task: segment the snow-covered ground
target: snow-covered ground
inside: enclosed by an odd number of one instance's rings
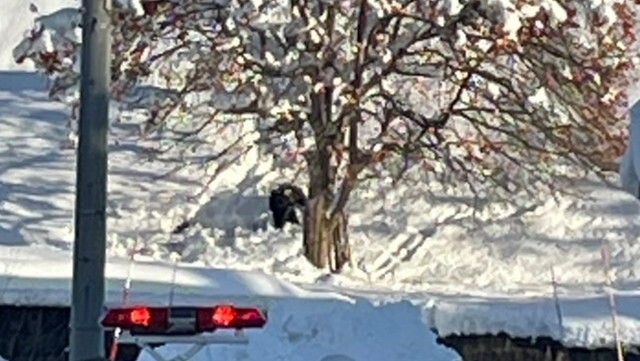
[[[178,161],[147,161],[144,155],[151,142],[137,140],[135,123],[126,120],[114,127],[110,158],[109,256],[122,258],[135,243],[159,261],[168,259],[167,243],[183,247],[183,261],[194,266],[265,272],[281,281],[269,280],[268,285],[296,283],[296,290],[321,290],[386,303],[378,307],[366,302],[329,301],[320,308],[308,305],[307,298],[291,299],[291,313],[303,315],[294,323],[301,355],[316,356],[315,350],[323,347],[349,349],[350,336],[387,331],[385,322],[405,322],[408,337],[432,337],[427,327],[435,327],[441,335],[506,331],[515,336],[549,335],[568,344],[592,347],[612,344],[613,334],[604,285],[605,275],[600,253],[604,245],[611,253],[611,265],[623,343],[640,345],[640,307],[640,255],[640,203],[626,193],[585,180],[580,187],[585,197],[559,196],[557,200],[545,195],[527,199],[521,207],[480,199],[458,187],[444,188],[415,175],[405,183],[396,186],[383,182],[368,183],[355,194],[350,207],[350,226],[354,263],[343,275],[331,276],[310,267],[301,255],[300,229],[254,231],[265,222],[266,195],[273,184],[291,178],[290,171],[274,171],[272,161],[258,156],[257,151],[249,151],[207,186],[211,176],[192,168],[171,173]],[[0,18],[0,51],[0,243],[5,245],[0,251],[0,285],[24,271],[32,277],[50,273],[51,264],[43,261],[41,252],[56,252],[60,269],[67,269],[73,235],[74,152],[60,147],[67,134],[65,128],[67,109],[46,99],[44,79],[12,63],[10,42],[30,26],[27,4],[20,0],[10,0]],[[388,332],[386,342],[358,339],[357,346],[381,357],[366,360],[415,360],[402,335]],[[275,342],[287,342],[286,319],[276,319],[245,358],[255,354],[265,360],[292,359],[265,349]],[[195,214],[200,223],[179,235],[170,235],[172,228]],[[43,12],[72,4],[76,2],[56,0],[38,4]],[[406,358],[375,348],[383,344],[408,350]],[[12,252],[31,255],[33,260],[17,267]],[[217,135],[219,144],[238,136],[233,131]],[[327,331],[318,337],[309,336],[315,326]],[[31,300],[42,296],[30,283]],[[144,273],[134,273],[134,288],[137,277],[146,277]]]
[[[270,307],[270,300],[290,299],[327,300],[350,302],[350,297],[328,292],[305,290],[288,282],[273,277],[259,271],[243,271],[197,267],[181,264],[149,260],[138,260],[132,265],[127,259],[113,258],[108,260],[106,269],[107,285],[106,304],[115,305],[122,303],[122,288],[127,278],[131,274],[133,285],[127,301],[133,304],[166,305],[171,297],[175,305],[193,306],[229,302],[239,304]],[[72,276],[71,253],[46,246],[15,247],[11,246],[0,246],[0,264],[2,268],[0,279],[0,301],[5,304],[70,305],[71,296],[69,287]]]
[[[347,356],[355,360],[389,360],[408,361],[427,358],[438,361],[450,361],[459,359],[454,352],[435,343],[435,335],[421,317],[421,309],[407,301],[375,305],[365,300],[358,300],[332,293],[309,291],[258,271],[250,272],[179,265],[175,270],[172,263],[138,261],[131,271],[129,262],[121,259],[110,259],[107,266],[108,289],[107,300],[108,304],[120,304],[121,288],[130,271],[135,278],[128,301],[132,304],[165,305],[169,303],[171,288],[174,293],[172,299],[174,305],[189,306],[203,306],[231,302],[237,305],[256,306],[268,309],[269,319],[264,329],[247,332],[250,343],[246,347],[217,345],[206,348],[195,360],[318,360],[333,355]],[[27,304],[68,305],[70,298],[71,266],[69,253],[46,246],[16,247],[0,246],[0,303]],[[163,348],[167,356],[187,346],[170,345]],[[144,353],[140,359],[148,359]],[[402,330],[392,333],[388,330]]]

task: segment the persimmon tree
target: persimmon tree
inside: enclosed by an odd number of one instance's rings
[[[633,1],[473,0],[462,1],[426,0],[297,0],[257,3],[240,0],[220,2],[205,0],[146,2],[144,17],[123,10],[114,14],[114,100],[154,72],[162,75],[176,96],[150,110],[149,130],[167,123],[178,109],[189,109],[192,135],[230,118],[254,121],[262,143],[274,143],[286,138],[293,141],[307,175],[309,202],[305,215],[304,248],[306,257],[316,266],[339,271],[349,259],[345,210],[353,190],[368,177],[391,177],[396,181],[410,167],[423,167],[426,172],[451,180],[477,184],[488,182],[509,192],[535,187],[554,187],[566,168],[598,173],[610,167],[625,137],[625,92],[633,69],[634,17]],[[205,95],[205,101],[193,102],[193,94]]]

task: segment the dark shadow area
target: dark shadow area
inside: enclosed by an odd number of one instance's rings
[[[13,361],[68,361],[68,353],[67,349],[69,341],[70,331],[68,326],[70,321],[70,307],[0,305],[0,354],[2,358]],[[116,361],[132,361],[136,360],[140,352],[139,348],[133,345],[119,345]],[[105,331],[105,356],[113,343],[113,334]]]
[[[0,244],[12,246],[23,246],[28,245],[24,238],[16,227],[7,228],[0,226],[0,240],[1,240]],[[3,213],[0,211],[0,215]]]
[[[264,176],[257,176],[254,168],[248,172],[244,179],[240,180],[235,188],[218,192],[197,210],[192,219],[186,221],[190,224],[183,229],[195,224],[199,224],[204,227],[213,230],[219,230],[225,232],[222,241],[223,245],[231,246],[235,237],[237,228],[253,232],[267,229],[270,221],[269,210],[269,195],[251,194],[245,195],[247,189],[255,189]]]
[[[260,217],[268,213],[268,197],[261,195],[251,195],[245,196],[234,191],[231,190],[218,193],[197,211],[195,217],[201,225],[213,229],[219,229],[232,234],[237,227],[252,231],[266,228],[266,220]]]
[[[438,338],[438,342],[457,351],[464,361],[618,361],[616,350],[612,348],[600,348],[590,349],[575,347],[566,347],[549,337],[527,338],[513,338],[504,333],[494,335],[458,335]],[[628,361],[640,361],[640,355],[626,351],[624,359]]]
[[[0,91],[4,91],[18,93],[28,91],[45,91],[47,82],[47,79],[42,75],[32,71],[0,71]]]

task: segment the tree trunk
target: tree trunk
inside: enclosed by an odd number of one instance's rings
[[[322,92],[317,92],[310,95],[311,105],[310,123],[315,135],[315,149],[305,155],[309,171],[308,204],[305,208],[303,246],[306,258],[317,268],[325,268],[328,264],[332,272],[339,272],[350,257],[347,234],[345,213],[343,209],[338,210],[328,217],[328,211],[335,196],[331,190],[336,181],[335,170],[331,163],[332,154],[335,145],[342,142],[344,134],[332,116],[333,86],[327,85]],[[329,65],[332,59],[325,59]]]
[[[317,151],[309,163],[310,174],[309,199],[304,215],[304,227],[303,244],[305,257],[317,268],[324,268],[328,265],[331,271],[335,273],[340,272],[343,267],[350,259],[350,252],[347,231],[347,221],[344,210],[338,210],[329,218],[327,214],[334,197],[330,188],[333,181],[332,172],[329,166],[329,156],[328,151]]]
[[[346,217],[344,211],[339,211],[329,218],[327,216],[327,211],[331,204],[331,197],[323,194],[309,200],[307,208],[305,209],[304,226],[304,235],[303,239],[305,256],[317,268],[325,268],[329,266],[331,272],[336,273],[340,272],[346,263],[350,262],[350,250],[348,241]]]

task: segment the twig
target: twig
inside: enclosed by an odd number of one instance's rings
[[[556,315],[558,322],[560,334],[560,340],[564,340],[564,326],[561,308],[559,300],[558,291],[558,285],[553,265],[552,267],[551,265],[550,270],[552,287],[554,300],[555,309]]]
[[[174,302],[176,284],[177,272],[178,265],[182,257],[181,253],[173,252],[170,255],[173,260],[172,274],[171,285],[169,296],[169,302],[168,306],[170,307],[173,306]]]
[[[200,162],[200,165],[206,165],[212,162],[219,160],[226,155],[227,155],[237,146],[244,140],[249,133],[246,133],[241,135],[233,142],[222,150],[215,154],[206,158]],[[172,169],[166,172],[159,175],[153,177],[154,180],[160,180],[177,173],[193,164],[186,163],[188,164],[181,164],[176,166]]]
[[[610,253],[608,247],[604,244],[601,249],[601,254],[602,258],[605,277],[606,287],[606,291],[608,295],[609,304],[611,315],[614,332],[614,338],[617,354],[617,361],[624,361],[624,356],[622,346],[620,339],[619,330],[618,317],[617,312],[610,274]]]
[[[122,295],[122,305],[127,305],[131,289],[132,280],[132,276],[135,263],[135,256],[138,250],[139,237],[136,237],[133,248],[129,250],[129,266],[127,274],[127,277],[123,286]],[[122,331],[120,328],[116,328],[114,332],[114,338],[113,343],[110,350],[109,357],[109,361],[115,361],[117,357],[117,354],[119,346],[119,338]]]

